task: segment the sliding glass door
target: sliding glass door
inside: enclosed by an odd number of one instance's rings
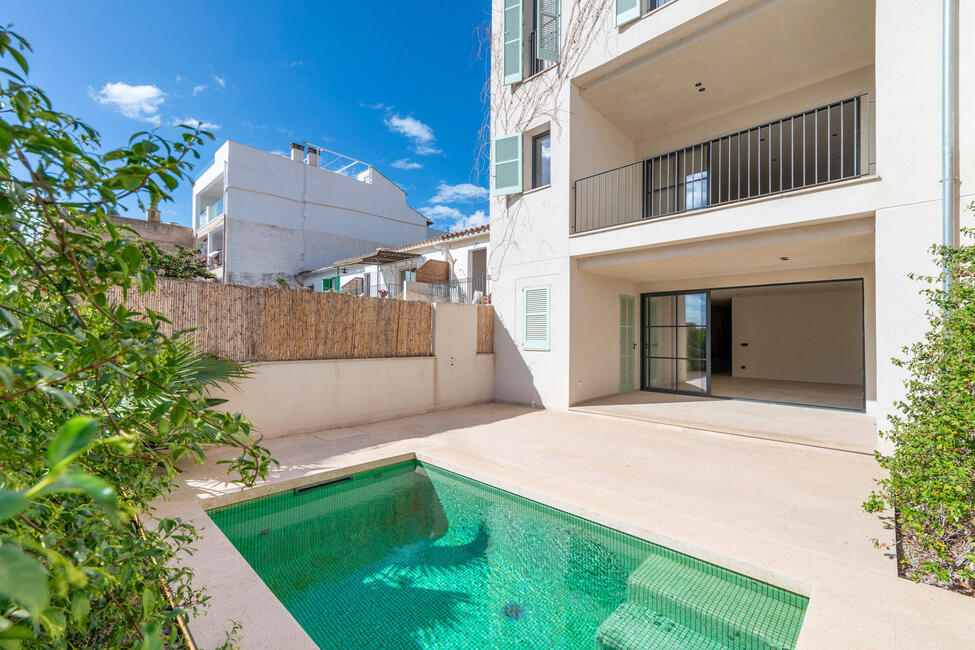
[[[647,390],[706,395],[710,393],[709,350],[709,293],[705,291],[658,294],[643,294],[642,299],[642,389]]]

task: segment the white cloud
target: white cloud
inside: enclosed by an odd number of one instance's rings
[[[269,153],[271,153],[275,155],[285,157],[289,157],[289,153],[281,150],[274,150]]]
[[[182,75],[178,74],[175,75],[175,79],[178,83],[179,82],[183,81],[184,77]]]
[[[132,85],[122,82],[106,83],[97,93],[89,87],[89,96],[100,104],[109,106],[124,116],[159,125],[160,120],[159,109],[165,98],[165,92],[153,85]]]
[[[215,74],[211,73],[212,78],[216,84],[222,88],[226,87],[226,82],[225,78],[220,77]]]
[[[451,232],[454,232],[483,225],[489,223],[489,215],[483,210],[477,210],[470,214],[466,214],[458,209],[448,206],[438,205],[424,207],[419,211],[432,220],[441,222],[445,221],[452,222],[447,225]]]
[[[218,130],[222,127],[218,124],[199,120],[195,118],[187,118],[179,119],[177,118],[172,121],[172,126],[184,125],[209,131]]]
[[[433,130],[430,126],[410,116],[401,116],[397,114],[389,114],[384,121],[390,131],[404,135],[411,140],[418,155],[428,155],[441,153],[440,149],[436,148]]]
[[[304,64],[303,60],[296,60],[291,62],[290,62],[287,67],[299,67],[303,65]]]
[[[455,203],[463,201],[470,201],[489,198],[489,191],[485,188],[467,183],[463,183],[455,185],[450,185],[442,182],[438,184],[436,194],[430,200],[431,203]]]
[[[207,89],[207,85],[199,84],[201,85],[195,85],[192,90],[192,95],[195,96],[203,92]]]
[[[422,168],[422,164],[408,159],[402,158],[404,159],[398,159],[391,163],[391,167],[402,170],[414,170]]]

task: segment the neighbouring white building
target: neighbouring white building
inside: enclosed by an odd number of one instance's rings
[[[335,261],[330,265],[297,274],[300,285],[318,291],[342,291],[358,295],[444,302],[489,302],[490,290],[487,274],[490,239],[490,230],[488,224],[426,239],[396,247],[379,248],[362,255]]]
[[[496,314],[496,399],[563,408],[607,394],[631,391],[744,398],[865,411],[883,423],[903,394],[904,372],[889,362],[926,330],[925,303],[909,273],[938,273],[929,248],[942,241],[942,58],[958,62],[957,179],[948,189],[963,206],[972,201],[975,154],[975,3],[960,3],[960,56],[944,58],[942,1],[883,0],[494,0],[492,16],[492,177],[490,278]],[[970,213],[953,214],[949,233],[973,221]]]
[[[292,143],[290,158],[257,149],[228,140],[215,153],[213,162],[197,180],[193,188],[193,226],[199,246],[206,251],[216,275],[224,282],[259,286],[271,284],[282,278],[293,284],[298,272],[341,258],[365,253],[382,246],[396,246],[439,234],[431,228],[431,221],[406,204],[406,193],[371,165],[319,147]]]

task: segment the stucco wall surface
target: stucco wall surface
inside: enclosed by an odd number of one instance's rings
[[[863,321],[861,305],[862,300],[860,291],[834,291],[818,293],[742,296],[732,298],[732,372],[733,376],[781,380],[849,384],[860,384],[863,379]]]
[[[489,401],[494,391],[494,354],[476,354],[477,305],[439,304],[434,306],[434,355],[429,357],[386,358],[268,362],[252,364],[253,374],[234,388],[215,392],[212,396],[228,400],[221,408],[227,411],[243,413],[253,424],[255,433],[271,438],[349,426]]]

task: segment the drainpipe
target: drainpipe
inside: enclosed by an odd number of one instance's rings
[[[942,243],[946,246],[958,246],[960,225],[960,181],[958,173],[958,23],[959,5],[958,0],[943,0],[942,121],[942,166],[943,170],[942,187],[942,222],[943,230]],[[947,261],[944,260],[944,287],[946,291],[951,283]]]

